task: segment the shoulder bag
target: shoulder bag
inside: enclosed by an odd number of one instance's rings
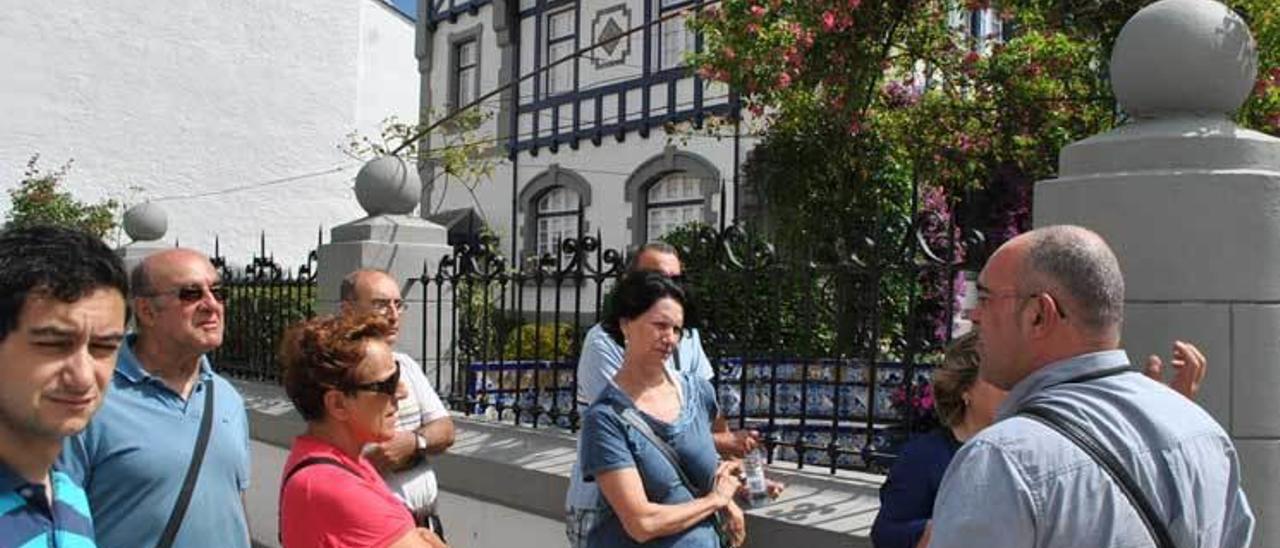
[[[1032,404],[1020,410],[1017,414],[1041,423],[1065,437],[1079,447],[1103,468],[1103,469],[1120,488],[1137,512],[1144,525],[1158,548],[1176,548],[1166,524],[1161,520],[1148,498],[1117,457],[1085,429],[1057,411],[1044,404]],[[1131,371],[1128,366],[1089,375],[1066,382],[1081,382]]]
[[[214,382],[212,376],[204,381],[204,387],[206,391],[201,422],[192,456],[178,498],[157,544],[157,548],[169,548],[173,545],[186,513],[198,478],[211,433],[214,411]]]
[[[637,431],[644,437],[666,458],[676,471],[682,482],[689,491],[695,495],[706,495],[688,477],[675,450],[657,435],[639,413],[634,406],[625,405],[615,400],[611,402],[614,410],[625,422]],[[713,524],[722,548],[731,548],[730,538],[727,533],[720,513],[717,511],[712,514]]]

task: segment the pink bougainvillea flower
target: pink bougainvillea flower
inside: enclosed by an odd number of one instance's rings
[[[851,10],[856,9],[860,6],[861,2],[861,0],[848,0],[848,8]]]
[[[790,86],[792,82],[792,76],[786,72],[782,72],[778,77],[777,82],[778,87],[784,89]]]
[[[762,17],[766,13],[766,9],[762,6],[758,5],[752,5],[750,8],[750,13],[754,16],[758,17]]]
[[[829,32],[835,29],[836,23],[836,17],[834,13],[830,11],[825,11],[822,15],[822,21],[823,29]]]

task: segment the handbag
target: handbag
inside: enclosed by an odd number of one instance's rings
[[[610,403],[615,412],[629,425],[640,433],[666,458],[676,471],[682,482],[688,490],[696,495],[703,495],[687,475],[675,450],[657,435],[633,406],[625,405],[615,400]],[[719,511],[712,513],[713,523],[721,548],[731,548],[732,544]]]
[[[1140,518],[1159,548],[1176,548],[1165,523],[1161,521],[1145,494],[1114,454],[1106,449],[1100,442],[1087,431],[1058,412],[1043,404],[1033,405],[1020,409],[1018,414],[1041,423],[1062,435],[1079,447],[1104,469],[1125,495],[1138,513]]]
[[[214,383],[212,377],[204,380],[204,387],[206,391],[201,422],[191,459],[178,498],[157,544],[157,548],[170,548],[173,544],[179,531],[188,508],[201,467],[211,433],[214,410]]]

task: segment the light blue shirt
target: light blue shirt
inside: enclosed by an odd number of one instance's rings
[[[1154,546],[1154,542],[1129,500],[1095,461],[1065,437],[1033,419],[1015,416],[1018,410],[1031,403],[1043,403],[1075,419],[1123,463],[1166,524],[1176,545],[1206,548],[1248,546],[1255,521],[1240,483],[1241,472],[1234,445],[1220,426],[1199,406],[1167,387],[1134,371],[1082,382],[1069,382],[1092,373],[1128,364],[1125,352],[1117,350],[1082,355],[1046,366],[1017,383],[999,409],[996,422],[965,443],[947,469],[935,504],[931,548],[971,547],[1007,547]]]
[[[590,329],[585,337],[577,369],[577,389],[578,411],[583,413],[587,406],[598,398],[605,388],[614,384],[612,380],[622,365],[624,349],[608,335],[599,323]],[[676,371],[676,360],[680,366],[678,372],[698,379],[709,380],[714,376],[713,368],[702,346],[697,329],[688,329],[678,345],[675,355],[667,363],[669,370]],[[575,461],[566,498],[567,510],[596,508],[599,502],[599,490],[597,484],[584,482],[580,463]],[[581,454],[581,435],[578,441],[578,453]]]
[[[134,339],[131,335],[120,349],[115,373],[101,409],[81,434],[67,438],[58,463],[70,475],[81,480],[92,508],[97,542],[104,547],[155,547],[174,506],[192,456],[205,404],[205,381],[211,378],[215,386],[214,418],[209,442],[192,498],[174,545],[184,547],[248,547],[248,531],[240,493],[249,487],[250,459],[247,417],[243,399],[229,382],[213,372],[206,358],[201,357],[200,378],[186,401],[142,368],[132,350]]]
[[[641,411],[637,412],[658,437],[668,444],[678,456],[680,464],[697,490],[693,491],[683,482],[678,471],[656,446],[621,418],[614,408],[614,401],[624,407],[634,407],[634,403],[619,387],[606,387],[595,403],[584,413],[579,458],[586,477],[591,478],[609,471],[627,468],[637,469],[647,499],[655,503],[671,505],[690,502],[711,488],[719,459],[711,434],[712,419],[718,414],[715,390],[706,380],[684,375],[672,378],[681,386],[681,406],[679,416],[671,424],[656,419]],[[620,548],[644,546],[656,548],[719,548],[719,541],[711,515],[684,530],[640,544],[629,537],[616,513],[609,511],[602,515],[589,533],[589,546]]]

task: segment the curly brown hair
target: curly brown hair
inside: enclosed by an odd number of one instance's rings
[[[355,371],[364,358],[369,340],[383,340],[393,332],[389,321],[378,313],[356,315],[322,316],[294,324],[286,331],[278,353],[278,358],[283,370],[283,385],[292,403],[306,421],[323,420],[325,411],[323,399],[326,392],[335,389],[342,390],[357,383]]]
[[[958,425],[963,421],[966,404],[963,398],[964,394],[973,386],[977,379],[980,359],[976,348],[977,338],[976,331],[971,331],[952,342],[947,348],[942,364],[935,369],[932,378],[935,401],[935,411],[942,424],[949,427]]]

